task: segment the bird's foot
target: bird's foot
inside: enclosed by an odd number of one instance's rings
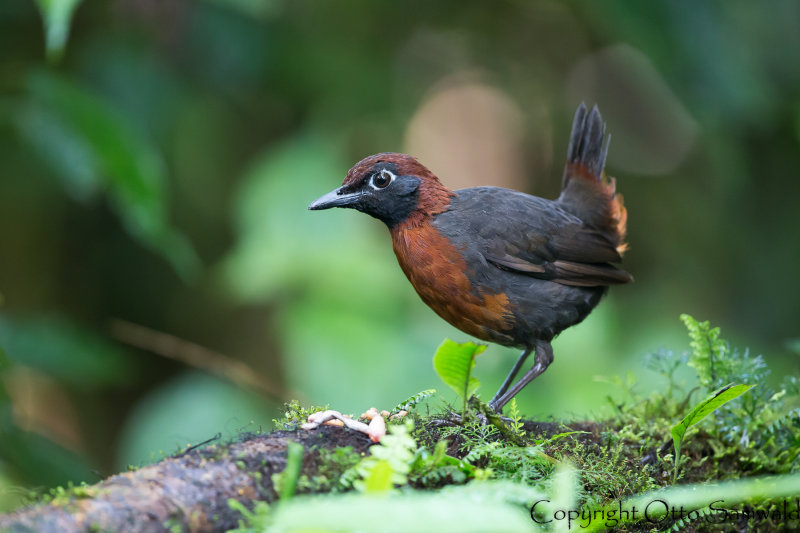
[[[525,438],[511,429],[507,423],[512,420],[503,417],[499,414],[488,404],[482,402],[474,396],[468,401],[475,411],[477,416],[485,418],[485,425],[491,425],[497,428],[504,437],[518,446],[526,446]]]

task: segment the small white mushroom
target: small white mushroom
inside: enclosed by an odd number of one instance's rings
[[[308,422],[301,425],[302,429],[308,430],[317,429],[321,424],[336,426],[343,426],[367,434],[373,442],[378,442],[386,433],[386,429],[384,417],[373,407],[368,410],[362,417],[368,418],[370,421],[369,425],[354,419],[350,416],[341,414],[340,412],[333,410],[322,411],[309,415]]]
[[[312,423],[316,423],[320,424],[335,417],[339,417],[342,416],[340,412],[333,410],[327,410],[314,413],[308,416],[308,422]]]
[[[376,443],[380,441],[382,437],[386,435],[386,427],[384,419],[382,416],[378,415],[372,419],[368,427],[368,431],[367,433],[371,440]]]

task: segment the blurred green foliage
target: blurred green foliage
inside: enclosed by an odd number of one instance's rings
[[[346,411],[391,405],[438,382],[429,359],[443,337],[469,341],[422,305],[395,262],[385,228],[357,212],[307,213],[308,202],[338,185],[350,165],[370,153],[420,147],[419,155],[451,187],[467,186],[470,169],[497,168],[497,173],[469,176],[484,184],[511,185],[542,196],[556,196],[572,111],[579,101],[598,102],[613,136],[608,163],[628,206],[630,251],[624,259],[637,284],[617,288],[584,323],[566,332],[554,344],[556,363],[519,398],[521,411],[533,417],[592,415],[609,388],[593,376],[640,372],[642,353],[686,343],[675,317],[682,312],[711,317],[735,341],[767,354],[775,374],[798,371],[792,339],[798,339],[800,242],[794,234],[800,202],[800,181],[795,177],[800,136],[800,63],[788,59],[788,51],[800,49],[800,5],[789,0],[719,3],[556,0],[494,2],[326,2],[258,0],[188,2],[39,0],[6,0],[0,4],[0,339],[10,361],[0,371],[0,506],[15,505],[20,488],[93,480],[128,464],[146,462],[222,432],[228,435],[266,423],[278,405],[218,376],[200,375],[180,347],[160,345],[159,355],[119,340],[108,321],[119,318],[182,338],[240,361],[308,401]],[[464,87],[490,88],[514,119],[482,126],[479,99],[448,116],[435,102],[452,102]],[[498,385],[517,353],[492,345],[476,365],[486,388]],[[495,139],[517,139],[502,146],[523,169],[512,172],[482,152]]]
[[[84,328],[64,320],[43,315],[32,319],[24,320],[16,320],[0,316],[0,344],[6,347],[9,361],[35,369],[50,376],[56,377],[60,382],[78,387],[97,387],[107,385],[123,385],[135,377],[135,363],[123,354],[119,348],[107,340]],[[70,357],[63,357],[66,352]]]
[[[20,106],[17,120],[20,131],[36,150],[41,153],[51,165],[53,173],[64,180],[65,189],[77,198],[86,199],[99,190],[106,190],[110,200],[128,233],[165,256],[185,279],[196,273],[197,259],[185,238],[167,223],[164,186],[164,165],[155,148],[131,127],[125,117],[120,115],[99,96],[92,94],[85,88],[47,73],[32,73],[28,89],[32,100],[26,105]]]
[[[54,61],[59,59],[63,53],[64,48],[67,41],[71,19],[74,11],[81,2],[81,0],[35,0],[40,10],[44,24],[45,34],[45,40],[48,57]]]
[[[226,439],[247,431],[261,431],[269,429],[270,425],[263,406],[247,392],[208,376],[192,373],[177,377],[145,395],[130,414],[125,429],[120,438],[120,456],[127,462],[114,466],[123,471],[129,464],[136,465],[152,463],[183,448],[212,438],[217,434]]]

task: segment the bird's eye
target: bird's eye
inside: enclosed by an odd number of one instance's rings
[[[386,187],[390,184],[394,177],[392,173],[386,170],[383,170],[373,175],[370,183],[374,189],[382,189]]]

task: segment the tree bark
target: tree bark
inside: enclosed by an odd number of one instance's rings
[[[0,531],[23,532],[80,532],[87,531],[165,532],[178,525],[181,531],[204,532],[224,531],[237,526],[240,514],[228,505],[228,499],[235,499],[250,507],[253,500],[275,501],[277,497],[272,482],[272,475],[285,469],[288,442],[300,442],[305,448],[304,470],[312,465],[311,457],[317,447],[352,446],[358,452],[366,451],[371,443],[366,435],[343,428],[324,426],[312,431],[280,431],[267,435],[247,435],[229,444],[214,444],[188,451],[134,471],[115,475],[97,484],[71,491],[49,503],[35,505],[0,516]]]

